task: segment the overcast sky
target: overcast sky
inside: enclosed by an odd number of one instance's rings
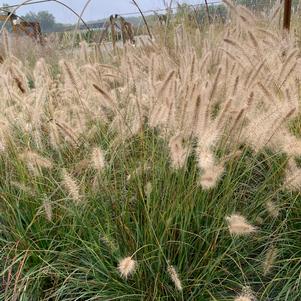
[[[84,15],[84,20],[88,21],[101,19],[107,17],[112,14],[119,13],[135,12],[138,10],[132,5],[130,0],[92,0],[86,11]],[[55,17],[57,22],[68,23],[73,23],[77,20],[69,11],[59,4],[54,2],[53,3],[49,2],[50,3],[36,4],[23,7],[25,8],[20,8],[17,12],[18,15],[23,15],[30,11],[36,12],[42,10],[47,10],[51,12]],[[163,0],[136,0],[143,10],[157,9],[164,8]],[[80,13],[84,6],[87,0],[59,0],[72,7],[76,12]],[[0,4],[5,3],[9,3],[10,5],[17,4],[24,2],[20,0],[0,0]],[[179,1],[174,1],[174,3],[178,2],[182,3],[184,2],[194,4],[201,3],[205,0],[189,0],[181,1],[177,0]]]

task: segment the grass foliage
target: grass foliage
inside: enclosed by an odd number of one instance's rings
[[[173,21],[159,30],[152,28],[156,40],[139,43],[136,47],[129,45],[115,53],[98,46],[83,44],[71,53],[45,47],[46,57],[41,50],[22,57],[13,52],[9,35],[4,31],[1,56],[0,123],[0,300],[28,301],[125,300],[248,301],[252,300],[297,301],[301,299],[301,239],[300,165],[299,97],[300,51],[292,36],[285,36],[277,29],[279,10],[269,16],[268,21],[259,19],[246,9],[228,2],[232,22],[223,25],[215,24],[203,29],[190,24],[186,19]]]

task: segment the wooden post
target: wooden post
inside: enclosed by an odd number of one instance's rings
[[[283,24],[283,28],[285,31],[289,31],[290,29],[291,12],[291,8],[292,0],[284,0],[284,11]]]

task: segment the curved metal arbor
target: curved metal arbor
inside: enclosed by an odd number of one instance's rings
[[[1,10],[7,12],[5,13],[9,13],[3,19],[4,23],[0,31],[0,35],[2,33],[4,28],[8,21],[9,22],[15,16],[19,17],[21,20],[27,24],[33,23],[34,22],[29,22],[20,17],[15,14],[17,10],[18,9],[24,5],[26,4],[30,4],[31,1],[34,1],[32,0],[28,0],[24,1],[20,4],[14,7],[14,8],[11,12],[1,8]],[[55,2],[63,6],[73,13],[78,19],[78,22],[82,21],[82,22],[89,31],[91,31],[89,27],[85,21],[83,20],[82,16],[75,12],[72,8],[61,1],[59,0],[49,0],[49,2]]]
[[[0,8],[0,12],[1,11],[5,13],[5,15],[0,15],[0,21],[4,21],[6,24],[8,20],[9,21],[10,21],[12,28],[13,32],[18,34],[22,33],[22,32],[38,41],[41,44],[43,44],[43,39],[39,22],[30,22],[21,17],[16,14],[6,10],[2,8]]]

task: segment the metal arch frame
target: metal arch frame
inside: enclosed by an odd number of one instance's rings
[[[80,15],[70,7],[64,3],[59,0],[51,0],[49,1],[55,2],[62,5],[63,6],[69,10],[75,15],[77,16],[80,21],[82,21],[82,22],[85,26],[87,29],[87,30],[91,31],[90,27],[87,24],[84,20],[83,21],[82,15]]]
[[[81,20],[83,23],[89,31],[91,31],[89,27],[86,22],[82,19],[82,14],[80,15],[77,13],[70,7],[64,3],[59,0],[49,0],[49,2],[55,2],[62,5],[63,6],[69,10],[75,15],[79,18],[78,23],[78,25]],[[7,17],[6,21],[4,23],[1,28],[0,33],[1,35],[3,31],[5,26],[12,15],[14,15],[17,10],[25,4],[30,4],[31,1],[34,1],[32,0],[25,0],[20,4],[15,7],[10,13]]]
[[[10,18],[10,16],[14,15],[21,19],[22,21],[28,23],[29,25],[29,22],[17,14],[13,13],[12,15],[11,12],[8,10],[3,9],[5,8],[0,7],[0,11],[4,12],[8,14],[7,17]]]
[[[84,13],[87,8],[91,2],[93,0],[87,0],[79,16],[78,16],[79,18],[74,31],[72,45],[72,50],[74,49],[76,38],[76,36],[78,32],[80,24],[80,20],[81,20]]]

